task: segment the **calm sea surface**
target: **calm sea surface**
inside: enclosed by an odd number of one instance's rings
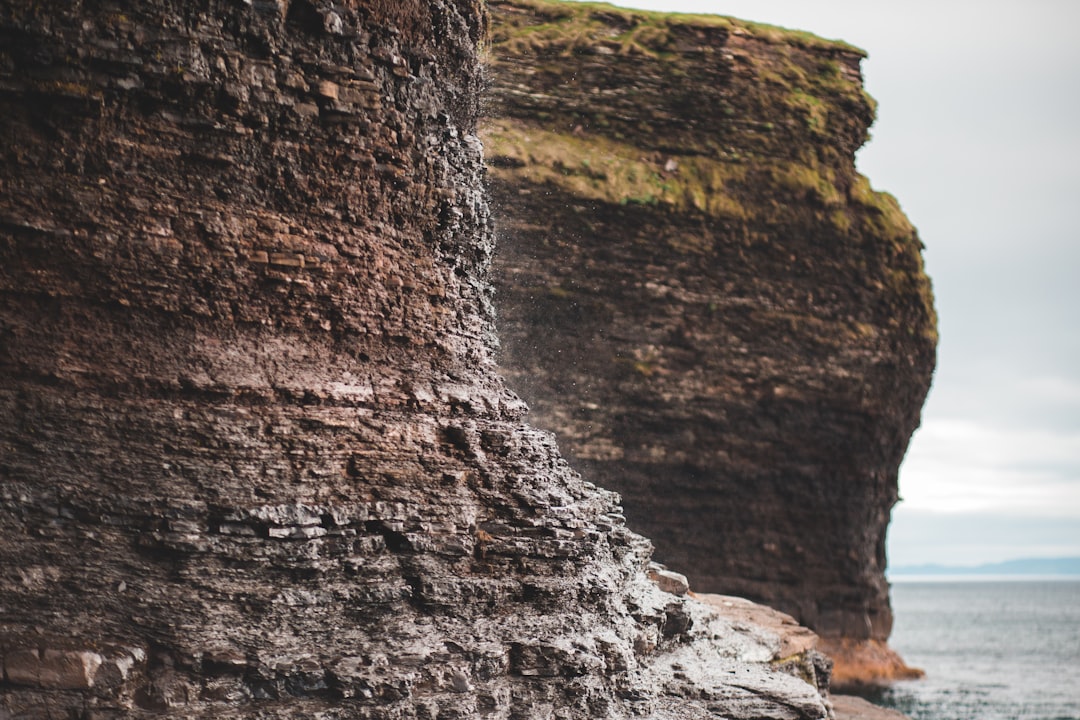
[[[923,668],[928,675],[924,680],[901,683],[873,698],[877,703],[900,710],[916,720],[1080,720],[1080,579],[1056,580],[943,580],[923,581],[894,579],[892,593],[896,622],[890,643],[910,665]]]

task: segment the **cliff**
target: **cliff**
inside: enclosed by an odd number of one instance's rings
[[[724,18],[646,13],[593,4],[500,0],[493,2],[489,108],[484,132],[500,240],[496,268],[502,367],[511,385],[531,404],[533,422],[556,433],[562,451],[587,479],[621,494],[630,526],[654,539],[658,559],[687,573],[695,589],[746,596],[785,610],[824,636],[845,657],[861,646],[881,655],[892,624],[885,573],[885,531],[897,493],[897,472],[930,384],[936,345],[935,314],[916,232],[891,196],[874,191],[854,167],[854,152],[866,141],[875,106],[862,89],[859,49],[800,33]]]
[[[475,128],[479,98],[477,47],[486,31],[483,9],[472,1],[118,0],[99,3],[18,1],[0,4],[0,492],[0,717],[11,718],[630,718],[821,718],[827,714],[827,663],[804,641],[794,648],[775,632],[724,616],[689,596],[676,575],[649,568],[649,543],[627,529],[614,496],[574,474],[548,435],[523,423],[524,407],[496,375],[488,267],[493,245]]]

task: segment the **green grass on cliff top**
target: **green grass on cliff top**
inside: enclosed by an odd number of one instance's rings
[[[492,118],[485,123],[480,133],[495,174],[536,185],[552,185],[577,197],[617,204],[651,205],[677,213],[698,212],[721,219],[770,223],[780,221],[792,203],[814,209],[846,235],[851,225],[848,208],[859,207],[858,215],[873,224],[873,234],[884,239],[906,242],[915,231],[892,196],[872,190],[867,179],[858,174],[850,192],[840,191],[834,170],[810,156],[805,163],[781,158],[759,157],[752,162],[736,161],[694,153],[676,155],[645,151],[635,144],[594,134],[590,135],[553,131],[534,123],[508,118]],[[762,186],[771,190],[762,195]]]
[[[492,26],[490,56],[495,62],[509,58],[526,58],[535,69],[547,71],[573,56],[614,55],[653,59],[677,76],[686,74],[687,44],[696,46],[702,28],[716,28],[742,39],[763,42],[774,51],[758,52],[733,49],[741,61],[750,63],[761,80],[787,89],[788,108],[802,115],[816,134],[826,136],[829,107],[837,104],[854,107],[866,105],[872,118],[877,106],[857,78],[843,71],[837,54],[865,58],[864,51],[842,42],[822,39],[812,34],[720,16],[629,10],[605,3],[556,0],[492,0],[494,19]]]
[[[568,30],[572,27],[580,28],[588,24],[594,14],[600,13],[610,16],[621,16],[635,25],[658,28],[677,26],[720,27],[726,28],[735,34],[745,34],[764,41],[777,44],[793,44],[812,49],[838,50],[857,54],[865,58],[867,54],[863,49],[840,40],[825,39],[808,32],[737,19],[729,16],[655,11],[625,8],[602,2],[571,2],[564,0],[510,0],[504,4],[527,7],[550,18],[552,22],[565,26]]]

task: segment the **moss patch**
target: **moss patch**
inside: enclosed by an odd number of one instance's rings
[[[784,198],[806,202],[818,211],[819,220],[846,234],[852,223],[849,208],[866,214],[880,236],[909,237],[913,229],[890,195],[872,192],[861,175],[849,199],[832,167],[811,160],[812,165],[780,158],[757,158],[752,164],[739,159],[718,159],[698,154],[683,155],[653,152],[600,135],[556,132],[531,123],[507,118],[488,120],[481,133],[493,173],[535,185],[552,184],[577,197],[623,205],[634,204],[658,206],[678,212],[696,212],[723,220],[779,222],[786,212]],[[762,187],[771,188],[773,192],[762,194]]]
[[[728,189],[728,184],[746,178],[746,168],[737,163],[719,161],[699,156],[677,156],[643,152],[640,148],[601,136],[579,136],[572,133],[560,133],[504,118],[488,122],[482,132],[487,155],[495,173],[506,174],[533,184],[553,184],[576,196],[623,205],[632,204],[663,206],[679,211],[694,210],[718,217],[747,220],[749,212]]]

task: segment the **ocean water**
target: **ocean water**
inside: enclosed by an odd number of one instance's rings
[[[917,720],[1080,720],[1080,578],[1031,580],[972,579],[894,580],[892,591],[895,625],[890,643],[909,664],[926,670],[926,679],[900,683],[869,698],[878,703],[898,710]]]

